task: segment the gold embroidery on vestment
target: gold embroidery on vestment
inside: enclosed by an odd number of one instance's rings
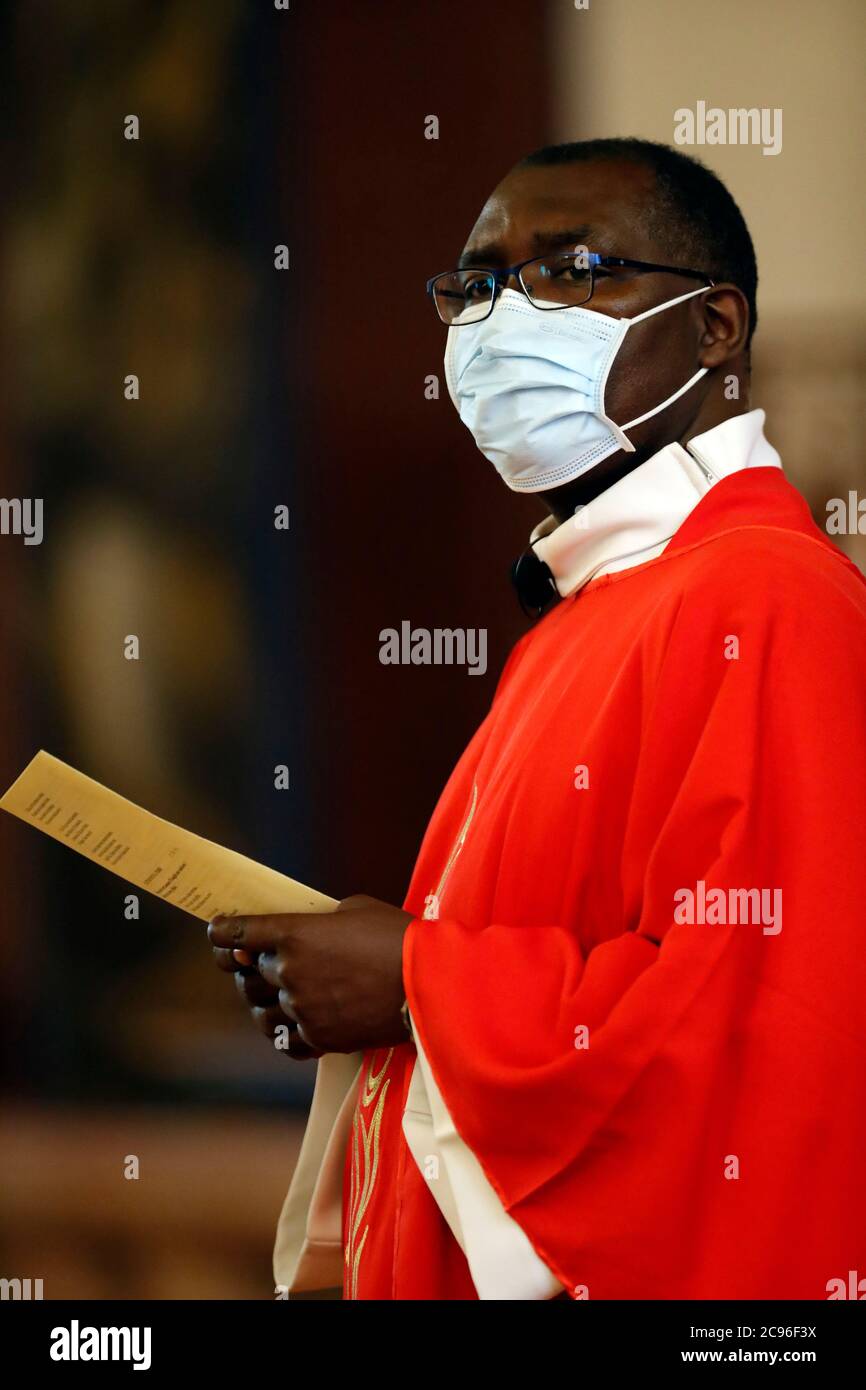
[[[369,1230],[368,1222],[359,1238],[360,1227],[370,1202],[379,1166],[380,1129],[386,1096],[391,1083],[389,1079],[382,1082],[395,1050],[391,1047],[378,1073],[374,1077],[372,1059],[362,1080],[361,1091],[353,1119],[349,1214],[349,1233],[345,1248],[345,1261],[347,1269],[347,1298],[357,1299],[358,1274],[360,1261]],[[365,1124],[364,1114],[375,1101],[377,1101],[369,1122]]]

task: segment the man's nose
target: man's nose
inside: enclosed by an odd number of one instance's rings
[[[497,299],[507,289],[523,296],[523,291],[517,271],[509,271],[507,275],[503,273],[497,284]]]

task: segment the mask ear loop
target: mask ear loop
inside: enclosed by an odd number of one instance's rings
[[[453,372],[454,338],[456,330],[449,326],[446,339],[446,348],[444,356],[444,366],[446,386],[452,403],[459,414],[459,409],[455,392],[452,388],[451,380]]]
[[[708,369],[701,368],[680,388],[660,404],[619,428],[623,430],[630,430],[660,412],[683,395],[707,373]]]
[[[706,374],[709,369],[701,368],[682,386],[664,401],[627,423],[615,428],[619,438],[626,441],[624,447],[627,452],[635,452],[635,447],[622,432],[633,428],[659,413],[682,396]],[[633,325],[662,311],[704,293],[716,287],[712,284],[689,292],[651,308],[628,320],[628,331]],[[625,339],[625,333],[620,343]]]
[[[714,283],[685,293],[671,300],[666,301],[659,305],[652,307],[633,317],[628,320],[630,326],[698,295],[706,293],[715,288]]]

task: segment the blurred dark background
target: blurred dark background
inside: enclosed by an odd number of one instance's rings
[[[361,891],[401,903],[422,831],[446,775],[488,703],[504,654],[526,623],[510,594],[506,570],[538,515],[530,502],[515,506],[452,421],[449,399],[425,400],[425,378],[440,373],[443,336],[423,292],[426,276],[451,265],[491,183],[546,133],[542,24],[489,66],[482,94],[470,64],[439,70],[428,8],[398,4],[296,4],[288,14],[237,0],[28,4],[5,11],[3,495],[44,498],[44,543],[0,539],[3,682],[0,781],[5,788],[41,746],[153,811],[339,897]],[[5,964],[1,982],[7,1112],[0,1141],[8,1224],[3,1266],[45,1278],[46,1296],[270,1295],[270,1236],[294,1158],[313,1071],[277,1055],[246,1018],[230,981],[214,970],[202,925],[142,893],[140,921],[124,918],[125,883],[4,815],[0,820]],[[380,665],[379,631],[401,623],[488,628],[488,672]],[[526,22],[526,4],[483,5],[474,23]],[[463,27],[457,3],[438,7],[443,35]],[[224,1217],[226,1185],[242,1190],[240,1214]],[[140,1155],[141,1179],[122,1179],[125,1155]],[[425,117],[433,113],[448,138],[424,139]],[[274,790],[274,765],[289,766],[290,790]],[[138,634],[141,660],[125,660],[123,638]],[[289,531],[274,529],[275,506],[289,507]],[[125,398],[127,374],[139,376],[140,399]],[[275,269],[275,246],[288,246],[289,270]],[[139,116],[139,139],[123,138],[128,115]]]
[[[339,897],[359,891],[401,903],[424,826],[451,767],[486,709],[508,649],[527,626],[508,585],[508,567],[542,513],[537,502],[507,492],[454,416],[441,367],[444,335],[423,292],[428,275],[451,267],[488,192],[520,155],[550,140],[627,133],[671,140],[671,109],[703,95],[727,105],[701,37],[717,7],[666,0],[668,43],[704,66],[682,89],[668,47],[668,96],[638,59],[660,16],[618,3],[579,14],[568,0],[439,0],[434,4],[297,0],[288,12],[239,0],[80,0],[73,6],[24,0],[0,10],[4,104],[0,414],[3,496],[44,498],[44,543],[0,535],[0,787],[5,788],[41,746],[155,812]],[[44,1278],[46,1297],[270,1297],[270,1235],[299,1143],[313,1072],[276,1054],[252,1028],[229,981],[214,970],[201,924],[142,894],[139,921],[124,917],[125,884],[5,815],[0,820],[3,943],[0,1275]],[[798,228],[772,221],[772,255],[757,350],[756,403],[768,406],[768,432],[821,518],[828,498],[865,483],[856,444],[863,428],[863,294],[835,256],[823,274],[824,303],[789,294],[804,247]],[[784,75],[788,146],[776,162],[755,151],[702,151],[762,227],[815,163],[796,126],[823,120],[854,153],[857,134],[794,81],[820,21],[795,0],[806,30],[781,40],[769,14],[762,37],[776,36],[760,91],[731,91],[731,105],[777,105]],[[378,633],[407,619],[415,626],[487,629],[489,668],[382,666]],[[823,214],[841,245],[864,198],[860,174],[843,217],[832,160]],[[838,52],[863,51],[856,6],[837,0]],[[124,659],[124,636],[139,636],[141,660]],[[275,765],[289,766],[290,790],[274,790]],[[140,1157],[140,1179],[123,1178],[127,1155]],[[290,508],[289,530],[274,529],[276,506]],[[841,538],[861,564],[863,537]],[[278,245],[289,248],[289,269],[274,268]],[[126,399],[127,375],[139,377],[139,399]],[[123,136],[129,115],[139,117],[138,139]],[[424,138],[428,116],[438,117],[439,139]]]

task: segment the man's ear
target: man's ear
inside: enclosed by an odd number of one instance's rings
[[[721,365],[746,351],[750,318],[748,300],[736,285],[725,283],[715,287],[697,303],[702,318],[698,357],[700,366],[710,369]]]

